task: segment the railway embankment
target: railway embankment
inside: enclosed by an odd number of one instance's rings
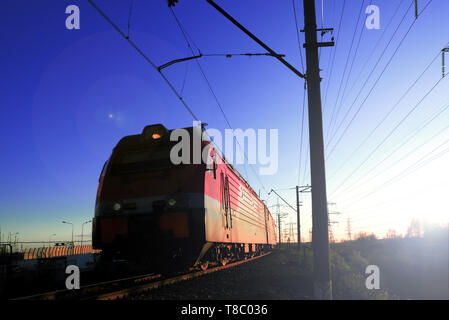
[[[305,259],[311,259],[309,254],[303,255],[303,251],[299,252],[292,248],[278,249],[274,250],[273,253],[262,258],[227,269],[190,280],[163,287],[159,289],[150,291],[135,298],[145,300],[149,299],[162,300],[188,300],[192,299],[207,300],[220,300],[224,299],[237,300],[287,300],[310,299],[312,295],[312,279],[309,264]]]

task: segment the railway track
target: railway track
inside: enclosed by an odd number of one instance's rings
[[[264,254],[243,260],[232,262],[223,266],[219,266],[199,271],[193,271],[167,278],[163,278],[162,274],[149,274],[110,281],[84,286],[77,290],[60,290],[29,296],[17,298],[13,300],[109,300],[122,299],[139,294],[168,285],[202,276],[208,274],[233,267],[248,262],[261,258],[271,253],[269,252]]]

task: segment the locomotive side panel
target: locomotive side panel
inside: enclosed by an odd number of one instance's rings
[[[213,172],[213,151],[210,155],[206,170],[205,179],[205,213],[206,241],[211,242],[236,243],[274,244],[275,238],[272,234],[274,230],[270,225],[273,220],[268,210],[265,218],[264,205],[240,177],[223,161],[219,161],[216,169],[215,178]],[[226,203],[228,200],[229,206],[228,212],[226,209]],[[215,161],[220,160],[215,153]]]
[[[261,244],[266,243],[266,237],[265,218],[263,210],[263,205],[238,177],[232,171],[228,169],[229,184],[232,213],[232,218],[231,237],[234,242],[245,243],[256,243]]]

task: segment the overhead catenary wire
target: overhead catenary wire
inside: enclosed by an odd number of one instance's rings
[[[189,61],[186,65],[185,73],[183,79],[182,86],[180,92],[181,97],[183,94],[183,93],[185,86],[188,73],[189,67],[190,62]]]
[[[185,101],[165,75],[161,72],[153,61],[127,36],[125,34],[102,10],[95,4],[93,0],[87,0],[92,6],[115,30],[141,55],[158,73],[164,80],[173,92],[181,102],[187,111],[188,111],[195,121],[199,121],[197,117],[192,110]],[[215,147],[223,154],[224,154],[216,145]],[[266,192],[266,189],[261,182],[262,187]],[[258,179],[259,177],[256,175]]]
[[[215,92],[212,87],[210,82],[205,73],[199,61],[195,59],[195,61],[209,89],[227,124],[230,129],[234,129],[233,128]],[[177,23],[177,24],[180,29],[189,48],[193,55],[195,54],[192,49],[189,41],[187,37],[187,32],[186,34],[185,29],[176,15],[172,7],[168,7]],[[264,185],[252,166],[249,166],[258,180],[263,189],[267,194],[268,192]],[[243,153],[247,162],[249,160],[245,151],[238,141],[236,139],[237,144]],[[201,54],[201,50],[197,47],[199,53]],[[244,168],[246,173],[246,162]],[[241,54],[244,55],[249,55],[247,54]],[[262,55],[267,55],[266,53]]]
[[[154,68],[167,84],[173,92],[178,98],[181,102],[185,108],[193,118],[194,120],[199,121],[198,118],[187,104],[168,79],[163,73],[159,71],[157,66],[129,37],[125,35],[123,31],[99,8],[94,2],[93,0],[87,0],[97,12],[121,35],[140,55]]]
[[[231,129],[232,127],[227,116],[224,111],[222,106],[217,97],[214,91],[211,86],[210,82],[207,77],[201,65],[198,61],[199,60],[195,60],[196,63],[208,87],[216,102],[216,103],[220,110],[226,122]],[[183,35],[188,47],[191,51],[193,55],[195,55],[186,34],[183,27],[181,23],[174,12],[173,8],[169,7],[170,12],[171,11],[172,15],[176,21],[178,26],[180,29]],[[201,55],[201,52],[198,48],[198,50]]]
[[[214,98],[216,103],[220,110],[229,128],[233,129],[228,118],[225,113],[210,83],[200,63],[195,59],[195,61],[211,93]],[[170,5],[169,9],[177,24],[184,38],[189,49],[194,56],[195,54],[191,46],[188,38],[187,33],[175,13],[172,7]],[[238,141],[236,141],[245,156],[246,161],[247,157],[245,152],[240,145]],[[196,49],[198,50],[199,56],[202,56],[201,51],[198,46],[195,45]],[[246,168],[246,162],[243,168],[244,168],[247,179],[248,179],[248,174]],[[259,181],[266,192],[266,190],[264,186],[259,179]]]
[[[195,55],[184,58],[176,59],[170,61],[158,67],[159,71],[176,63],[188,61],[195,59],[198,59],[204,57],[223,57],[230,58],[233,56],[264,56],[281,57],[285,57],[285,55],[281,54],[276,54],[276,55],[269,53],[226,53],[204,54],[200,53],[197,55]]]

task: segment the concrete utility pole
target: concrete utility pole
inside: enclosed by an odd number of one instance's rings
[[[300,222],[300,209],[301,203],[299,199],[299,194],[305,192],[310,192],[311,187],[307,185],[308,186],[296,186],[296,190],[297,208],[297,223],[298,243],[298,249],[300,249],[301,245],[301,241]],[[301,187],[301,191],[300,189]]]
[[[311,183],[312,187],[312,223],[313,227],[312,242],[314,257],[313,263],[314,267],[314,297],[317,299],[332,299],[332,289],[330,276],[328,218],[326,187],[323,138],[321,97],[318,52],[318,47],[323,46],[330,46],[334,43],[317,43],[317,34],[315,6],[315,0],[304,0],[305,42],[307,69],[306,75],[308,91],[309,128],[310,146]]]
[[[296,186],[296,197],[297,215],[297,229],[298,249],[300,249],[301,245],[300,228],[300,208],[299,191],[299,186]]]
[[[281,244],[281,221],[280,212],[279,197],[277,200],[277,208],[278,222],[278,226],[279,240],[279,244]]]

